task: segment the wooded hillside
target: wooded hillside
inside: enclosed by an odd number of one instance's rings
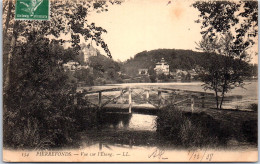
[[[194,68],[198,65],[199,67],[202,62],[200,61],[204,59],[208,56],[207,55],[206,53],[191,51],[193,50],[187,50],[167,49],[156,49],[158,50],[144,51],[139,53],[134,56],[134,58],[128,59],[123,65],[122,71],[127,74],[130,75],[135,75],[138,73],[138,69],[142,68],[146,68],[150,70],[152,70],[157,62],[161,61],[162,58],[164,58],[166,62],[170,65],[170,71],[172,71],[175,69],[177,69],[190,70]]]

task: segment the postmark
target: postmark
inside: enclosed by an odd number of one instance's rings
[[[50,16],[50,4],[49,0],[16,0],[15,9],[15,19],[18,20],[49,20]]]

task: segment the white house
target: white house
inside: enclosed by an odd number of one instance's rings
[[[73,71],[77,70],[80,64],[78,62],[72,61],[70,61],[64,64],[63,65],[63,66],[66,72],[67,71]]]
[[[81,65],[77,62],[73,61],[70,61],[64,64],[63,65],[64,70],[67,71],[74,71],[83,69],[87,69],[90,67],[86,65]]]
[[[169,75],[170,71],[169,73],[169,66],[165,61],[163,57],[160,62],[156,63],[156,65],[154,69],[157,75],[158,74],[162,74]]]

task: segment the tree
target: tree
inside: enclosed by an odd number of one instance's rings
[[[97,56],[93,56],[89,57],[89,64],[93,69],[94,79],[101,78],[105,78],[106,80],[113,81],[117,80],[119,78],[118,73],[120,70],[120,66],[118,63],[111,59],[103,55],[99,55]]]
[[[108,6],[107,1],[63,0],[51,1],[51,17],[50,21],[14,21],[14,7],[12,2],[10,11],[9,6],[3,13],[4,21],[10,22],[6,27],[6,40],[4,43],[4,63],[6,63],[4,82],[5,80],[3,97],[4,105],[3,120],[4,128],[4,144],[9,146],[22,148],[27,147],[40,148],[65,144],[71,141],[72,135],[77,128],[74,125],[76,117],[74,117],[73,109],[75,109],[73,98],[75,94],[75,87],[68,82],[69,78],[65,73],[63,69],[63,63],[75,58],[79,50],[80,36],[83,36],[85,41],[93,40],[107,52],[107,55],[111,57],[108,47],[101,36],[107,30],[96,26],[93,22],[88,22],[87,17],[90,12],[101,12],[107,10]],[[71,43],[73,49],[64,50],[63,45],[66,42]],[[67,41],[59,37],[63,34],[71,35]]]
[[[63,70],[62,64],[58,63],[57,61],[63,58],[63,49],[60,45],[53,43],[50,44],[48,39],[44,38],[34,38],[33,40],[29,40],[28,42],[16,47],[11,63],[9,87],[5,96],[4,101],[7,109],[4,113],[4,138],[5,144],[14,147],[31,147],[38,146],[39,149],[48,142],[51,145],[60,142],[57,140],[59,137],[61,142],[66,143],[71,136],[66,136],[69,131],[67,128],[72,127],[73,122],[69,114],[71,105],[70,102],[71,87]],[[66,129],[62,127],[66,125]]]
[[[198,43],[198,49],[208,53],[209,57],[208,59],[199,71],[201,79],[204,83],[204,88],[207,89],[214,90],[216,98],[216,107],[222,109],[225,94],[235,87],[243,87],[244,78],[249,75],[249,64],[250,58],[247,50],[255,44],[254,38],[258,32],[258,26],[257,1],[241,1],[237,2],[225,1],[211,1],[207,2],[202,1],[193,3],[193,6],[200,11],[200,19],[196,21],[202,23],[201,29],[202,29],[201,33],[203,38],[201,42]],[[255,35],[253,38],[250,34],[252,31]]]
[[[83,82],[88,85],[94,85],[93,76],[90,72],[90,70],[88,69],[79,69],[81,70],[76,70],[75,73],[75,77],[79,80],[77,81]]]
[[[50,40],[63,44],[68,41],[72,46],[80,50],[80,36],[82,36],[86,41],[90,39],[95,41],[97,45],[102,47],[109,57],[111,57],[111,55],[107,45],[101,36],[102,34],[108,32],[101,27],[96,26],[95,23],[88,21],[88,14],[92,12],[104,12],[108,10],[109,4],[121,4],[121,1],[117,0],[106,1],[104,0],[98,0],[96,1],[92,0],[88,1],[84,0],[56,0],[54,1],[50,1],[51,5],[50,17],[50,21],[14,21],[14,4],[11,4],[11,9],[9,6],[8,10],[4,11],[3,17],[7,25],[5,31],[11,31],[8,35],[12,36],[10,41],[9,53],[7,53],[7,61],[4,63],[8,63],[7,65],[5,80],[5,89],[8,85],[9,79],[9,67],[10,63],[8,61],[11,61],[13,50],[17,44],[21,43],[17,40],[22,40],[27,41],[30,33],[34,33],[34,37],[38,37],[43,36],[49,38],[53,38]],[[63,38],[60,38],[61,34],[69,35],[68,40],[64,40]]]
[[[235,59],[231,56],[213,53],[208,53],[206,59],[202,60],[202,64],[200,68],[197,70],[199,74],[199,78],[205,83],[203,85],[205,90],[210,89],[208,90],[213,90],[215,94],[216,103],[216,107],[221,110],[225,95],[225,94],[236,87],[243,87],[244,83],[243,82],[244,79],[250,75],[250,68],[248,63],[244,61],[238,60],[240,59]]]
[[[153,83],[156,82],[156,76],[157,78],[156,73],[157,72],[155,72],[153,67],[150,67],[148,70],[149,77],[151,82]]]

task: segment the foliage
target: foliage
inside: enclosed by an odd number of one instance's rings
[[[62,146],[73,142],[73,138],[78,128],[76,121],[76,109],[74,105],[75,90],[75,86],[71,85],[68,75],[63,70],[63,64],[70,60],[75,60],[79,52],[80,37],[83,37],[86,42],[90,39],[95,41],[97,45],[102,47],[110,58],[111,55],[107,45],[102,38],[101,35],[107,31],[91,22],[88,22],[87,17],[90,12],[100,12],[107,11],[109,1],[61,0],[51,1],[51,17],[50,21],[14,21],[14,4],[10,3],[9,7],[3,11],[5,26],[4,25],[6,39],[4,43],[4,73],[5,82],[4,89],[4,115],[3,119],[4,131],[4,146],[10,146],[14,148],[48,148],[52,146]],[[64,43],[71,44],[72,48],[66,50],[62,47]],[[67,40],[60,39],[62,34],[69,36]],[[120,4],[120,1],[110,1],[110,3],[115,3]],[[16,132],[15,136],[12,132]]]
[[[251,69],[252,73],[251,71],[252,76],[256,76],[254,77],[258,76],[258,64],[253,64],[251,65]]]
[[[216,103],[216,107],[221,109],[224,100],[225,94],[236,87],[243,87],[244,81],[247,77],[251,76],[251,69],[250,65],[246,62],[240,59],[234,58],[234,54],[228,51],[231,40],[229,38],[232,36],[226,36],[221,40],[214,43],[214,51],[220,51],[224,49],[226,50],[222,53],[216,54],[212,53],[208,53],[206,60],[202,61],[202,65],[200,69],[197,69],[200,78],[204,83],[203,85],[205,90],[209,89],[215,92]],[[211,43],[206,44],[211,46]],[[203,47],[203,45],[200,46]]]
[[[234,44],[233,50],[238,56],[242,52],[248,47],[254,43],[253,39],[248,36],[249,32],[254,33],[254,37],[256,37],[258,30],[258,5],[257,1],[239,1],[235,2],[229,1],[212,1],[208,2],[202,1],[197,1],[192,6],[198,9],[200,13],[200,18],[196,21],[202,24],[201,28],[202,30],[201,34],[205,36],[205,35],[212,39],[216,38],[220,34],[225,34],[233,30],[236,31],[232,33],[234,37]]]
[[[208,58],[207,62],[202,65],[199,71],[201,79],[204,83],[204,88],[207,89],[214,90],[216,99],[216,107],[221,109],[224,100],[225,94],[236,87],[242,87],[244,78],[250,75],[250,67],[248,63],[250,59],[247,50],[255,43],[253,38],[249,37],[249,32],[253,30],[255,34],[258,32],[257,27],[258,26],[257,19],[257,1],[246,1],[248,2],[241,1],[237,2],[221,1],[214,1],[206,2],[202,1],[200,2],[196,2],[192,5],[200,11],[200,19],[197,21],[202,23],[201,27],[202,31],[201,33],[203,37],[202,41],[198,45],[198,49],[212,55]]]
[[[158,75],[158,80],[167,81],[165,82],[169,81],[169,75],[165,75],[164,73]]]
[[[80,38],[84,38],[85,42],[90,39],[95,41],[97,45],[102,47],[109,57],[111,57],[111,55],[107,45],[102,38],[101,35],[107,31],[101,27],[96,26],[94,22],[89,22],[87,18],[90,12],[104,12],[108,10],[109,4],[121,4],[121,1],[115,0],[109,1],[102,1],[104,0],[96,1],[92,0],[88,1],[82,0],[68,0],[64,1],[62,0],[50,1],[50,11],[50,21],[14,21],[14,7],[13,0],[9,0],[9,7],[3,11],[3,16],[5,24],[4,29],[5,35],[7,39],[4,42],[5,49],[9,43],[11,45],[3,52],[4,58],[4,74],[4,89],[8,87],[9,77],[10,63],[12,56],[12,54],[16,46],[21,44],[27,41],[32,33],[34,37],[42,37],[51,38],[51,40],[57,42],[61,44],[67,43],[76,48],[78,53],[80,49],[79,42],[80,44]],[[62,34],[66,35],[68,39],[61,38]]]
[[[256,120],[248,120],[250,121],[245,121],[242,123],[242,127],[241,129],[243,130],[241,130],[243,134],[243,137],[245,137],[245,140],[248,142],[253,143],[257,143],[258,137],[258,121]]]
[[[157,76],[154,70],[155,66],[158,61],[161,61],[161,58],[165,58],[165,59],[170,66],[170,71],[172,72],[176,72],[176,69],[180,69],[185,71],[194,69],[198,71],[210,62],[211,62],[214,67],[214,63],[218,61],[218,60],[222,60],[220,55],[213,57],[212,61],[208,60],[210,59],[209,53],[205,52],[197,52],[189,50],[185,50],[165,49],[156,49],[158,50],[154,50],[141,52],[135,55],[134,58],[129,59],[125,62],[122,64],[121,69],[122,72],[129,76],[135,77],[138,73],[138,69],[142,69],[144,68],[148,69],[148,71],[151,82],[155,82],[157,77]],[[186,75],[183,74],[181,79],[185,81],[189,81],[191,79],[190,72]],[[257,72],[252,68],[257,68],[253,65],[249,65],[249,66],[252,71],[252,76],[254,72]],[[200,80],[198,75],[197,77],[192,77],[195,79]],[[205,44],[206,46],[206,41]]]
[[[191,148],[191,147],[224,146],[226,145],[230,134],[219,126],[221,124],[210,116],[203,112],[201,113],[193,113],[188,112],[186,113],[174,107],[170,107],[163,110],[159,113],[156,121],[157,125],[157,131],[161,136],[174,143],[172,144],[178,145],[183,147],[187,147]]]
[[[87,85],[91,86],[94,85],[94,80],[93,75],[90,71],[90,69],[79,69],[81,70],[76,70],[74,74],[74,76],[78,81],[79,82],[83,82]]]
[[[156,82],[156,73],[154,69],[152,68],[154,67],[150,67],[148,70],[149,77],[151,82],[153,83]]]
[[[93,69],[93,76],[94,80],[96,80],[101,81],[99,80],[104,79],[107,81],[117,82],[121,80],[120,79],[118,72],[119,72],[121,68],[120,69],[120,64],[111,59],[106,57],[107,56],[99,55],[97,56],[91,56],[89,59],[90,68],[91,66]]]
[[[48,39],[42,38],[35,38],[20,46],[17,46],[14,54],[10,72],[10,79],[9,88],[5,97],[4,102],[8,109],[6,113],[4,113],[4,121],[6,125],[4,128],[5,138],[4,139],[6,144],[10,144],[12,146],[19,147],[42,146],[40,142],[47,140],[52,144],[56,143],[59,139],[65,143],[69,141],[69,137],[65,137],[63,133],[70,131],[63,128],[71,128],[73,120],[69,115],[69,97],[71,87],[66,82],[67,78],[63,71],[62,65],[58,64],[58,60],[62,58],[62,47],[54,43],[50,44]],[[8,135],[8,131],[17,131],[17,135]],[[36,142],[28,142],[29,139]],[[13,118],[9,116],[13,114]],[[11,123],[11,127],[7,125]],[[27,139],[23,137],[27,135]]]
[[[161,61],[162,58],[164,58],[170,66],[170,71],[172,72],[177,69],[189,70],[194,69],[198,64],[200,67],[200,61],[205,59],[204,58],[205,54],[200,52],[196,52],[189,50],[166,49],[165,49],[155,49],[157,50],[145,51],[141,52],[135,55],[134,58],[128,59],[124,64],[123,62],[122,71],[128,75],[133,76],[134,76],[138,74],[138,69],[140,69],[144,68],[148,69],[150,75],[151,75],[155,72],[152,72],[157,62]]]

